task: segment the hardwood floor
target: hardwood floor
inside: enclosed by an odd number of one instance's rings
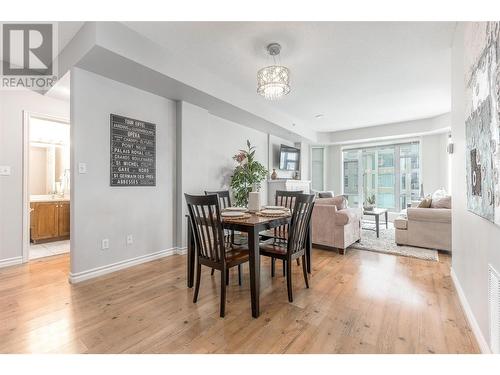
[[[193,290],[186,287],[185,256],[172,256],[74,285],[68,283],[69,256],[62,255],[0,270],[0,353],[7,353],[344,353],[478,353],[478,347],[462,311],[449,274],[450,256],[441,253],[439,263],[350,249],[344,257],[326,250],[314,250],[311,288],[305,290],[300,267],[294,265],[294,303],[288,303],[285,283],[278,265],[275,279],[271,279],[269,260],[262,260],[261,291],[261,316],[257,319],[251,319],[248,271],[248,265],[244,266],[245,276],[242,288],[237,286],[237,271],[231,270],[225,318],[219,318],[219,277],[204,269],[198,303],[192,304]]]

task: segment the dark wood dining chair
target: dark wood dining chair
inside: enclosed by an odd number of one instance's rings
[[[228,190],[220,190],[218,191],[204,191],[205,195],[211,195],[215,194],[218,196],[219,200],[219,206],[222,210],[226,208],[231,207],[231,202],[230,191]]]
[[[221,271],[221,291],[220,316],[224,318],[225,312],[226,288],[226,280],[229,269],[249,261],[249,255],[248,248],[233,245],[228,243],[225,239],[220,213],[219,198],[216,194],[201,196],[196,196],[185,194],[186,201],[191,222],[192,229],[197,251],[197,266],[194,297],[192,302],[196,303],[198,298],[201,276],[201,265],[205,266]]]
[[[306,266],[306,247],[307,235],[311,219],[312,212],[314,205],[314,195],[300,194],[295,197],[295,201],[286,241],[281,238],[272,238],[266,241],[260,243],[260,254],[275,259],[279,259],[283,260],[286,266],[286,273],[288,296],[289,301],[293,303],[292,282],[292,270],[291,265],[293,260],[302,258],[302,264],[304,280],[307,288],[309,288],[308,276]]]
[[[275,205],[286,207],[292,211],[295,203],[295,199],[298,195],[303,194],[303,191],[287,191],[277,190],[275,194]],[[265,238],[276,238],[281,240],[286,241],[288,234],[289,226],[288,224],[273,229],[264,233],[263,236]],[[274,277],[275,275],[275,261],[274,257],[271,261],[271,276]],[[285,262],[283,262],[283,276],[286,276]],[[300,265],[300,261],[297,257],[297,264]]]
[[[219,208],[224,209],[232,206],[230,194],[230,190],[220,190],[218,191],[204,191],[205,195],[209,195],[216,194],[219,199]],[[241,245],[243,243],[235,243],[235,235],[234,230],[224,230],[225,239],[232,244]],[[241,264],[238,268],[238,280],[240,287],[242,283],[242,271]],[[229,284],[229,271],[227,274],[226,283]],[[214,275],[214,270],[213,268],[210,275]]]

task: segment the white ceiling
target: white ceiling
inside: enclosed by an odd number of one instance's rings
[[[84,22],[69,21],[62,22],[56,22],[57,26],[58,52],[61,52],[76,34],[82,26],[83,26]]]
[[[63,50],[73,38],[80,29],[83,26],[84,22],[71,22],[57,22],[58,53],[61,53]],[[57,83],[45,94],[51,97],[62,100],[69,101],[70,99],[70,74],[66,73],[63,77],[59,77]]]
[[[335,131],[430,117],[450,111],[450,50],[455,23],[451,22],[127,22],[126,25],[143,35],[234,85],[237,89],[251,92],[256,92],[256,71],[270,62],[266,55],[265,46],[271,42],[279,42],[282,46],[281,62],[291,69],[291,93],[281,101],[264,103],[294,117],[317,131]],[[255,93],[255,101],[266,101]],[[315,114],[324,114],[323,119],[316,119]]]
[[[67,72],[63,77],[59,77],[58,81],[56,83],[45,95],[49,96],[53,98],[69,102],[70,98],[70,72]]]

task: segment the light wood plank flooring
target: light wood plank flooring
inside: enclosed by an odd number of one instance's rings
[[[261,316],[257,319],[251,318],[249,292],[248,265],[244,265],[245,275],[243,286],[238,288],[235,269],[231,273],[225,319],[219,318],[219,274],[212,276],[204,268],[198,304],[192,304],[193,290],[186,287],[185,256],[172,256],[74,285],[68,284],[69,255],[61,255],[0,270],[0,353],[336,353],[478,353],[478,348],[461,308],[449,274],[450,256],[441,253],[439,263],[356,250],[348,251],[345,257],[326,250],[314,250],[311,288],[305,290],[300,267],[294,265],[294,303],[288,303],[284,279],[281,275],[281,266],[277,264],[277,276],[271,279],[268,259],[262,261],[261,290]]]

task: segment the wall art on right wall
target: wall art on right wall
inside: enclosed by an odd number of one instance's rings
[[[467,208],[472,212],[491,221],[500,226],[500,81],[500,22],[477,22],[475,23],[467,23],[465,31],[465,83],[466,89],[465,96],[466,104],[465,108],[466,126],[466,165],[467,187]]]

